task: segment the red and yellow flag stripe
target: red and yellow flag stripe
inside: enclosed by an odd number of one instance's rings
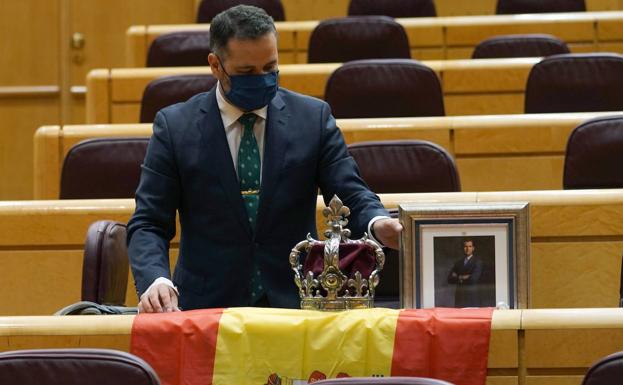
[[[200,310],[180,313],[156,314],[143,314],[136,317],[133,325],[131,351],[151,364],[165,385],[202,384],[297,385],[311,383],[318,379],[351,376],[414,376],[440,378],[460,385],[483,385],[485,381],[492,309],[443,309],[409,310],[374,309],[329,313],[286,309],[232,308]]]

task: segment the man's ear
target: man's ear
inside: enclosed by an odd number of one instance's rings
[[[220,72],[222,71],[220,63],[218,58],[214,53],[210,53],[208,56],[208,62],[211,69],[215,77],[220,78]]]

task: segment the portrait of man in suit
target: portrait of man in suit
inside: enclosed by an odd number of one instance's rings
[[[299,307],[299,300],[288,260],[290,249],[309,234],[317,238],[315,222],[317,195],[320,189],[326,205],[335,193],[351,210],[348,227],[354,239],[367,233],[385,246],[397,248],[401,226],[397,220],[391,219],[376,195],[368,189],[346,147],[341,133],[327,103],[279,87],[279,68],[276,30],[272,19],[260,8],[241,5],[229,9],[216,16],[210,24],[210,49],[208,63],[218,83],[212,90],[196,95],[186,102],[164,108],[156,116],[136,195],[136,210],[128,224],[128,252],[139,298],[139,312],[161,312],[202,308],[244,306]],[[169,266],[169,246],[176,232],[176,216],[180,225],[179,254],[172,278]]]
[[[449,284],[456,284],[455,295],[455,301],[454,306],[458,308],[467,307],[477,307],[481,306],[480,291],[479,285],[483,272],[483,262],[479,257],[474,254],[476,250],[473,239],[468,238],[463,240],[463,250],[464,256],[456,260],[449,272],[447,280]]]

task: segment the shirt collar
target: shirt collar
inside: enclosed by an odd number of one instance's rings
[[[230,126],[238,120],[244,113],[244,112],[237,107],[230,103],[224,96],[220,82],[217,82],[217,88],[216,97],[218,106],[220,111],[224,126],[226,128]],[[266,121],[268,105],[261,108],[251,111]]]

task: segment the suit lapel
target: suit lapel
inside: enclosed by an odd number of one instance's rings
[[[287,128],[287,124],[289,117],[286,106],[281,97],[278,93],[269,105],[265,132],[264,155],[264,162],[262,168],[262,176],[261,189],[256,232],[258,233],[269,214],[271,200],[273,196],[283,164],[284,154],[288,147],[289,137]]]
[[[235,171],[221,116],[216,99],[216,86],[207,95],[207,104],[201,109],[206,113],[203,119],[199,121],[198,127],[202,140],[202,145],[205,155],[205,160],[204,167],[215,169],[221,185],[230,204],[233,212],[238,219],[249,236],[252,234],[244,204],[240,191],[239,181]]]

